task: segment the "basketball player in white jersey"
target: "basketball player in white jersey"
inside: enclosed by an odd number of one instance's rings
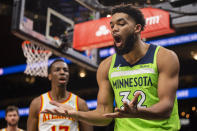
[[[39,113],[47,108],[51,109],[55,107],[53,105],[49,104],[49,101],[53,100],[67,105],[70,105],[73,109],[81,111],[88,111],[88,109],[87,105],[85,101],[74,94],[66,90],[68,81],[69,79],[69,70],[67,65],[63,60],[59,59],[57,59],[50,65],[48,78],[51,82],[51,89],[49,92],[45,93],[40,96],[36,98],[31,102],[27,124],[27,130],[30,131],[82,131],[93,131],[93,127],[81,122],[75,120],[75,119],[67,117],[63,117],[55,115],[43,113]]]
[[[18,127],[19,116],[18,107],[14,106],[8,106],[6,109],[5,119],[7,122],[7,127],[2,129],[0,129],[0,131],[25,131],[19,128]]]

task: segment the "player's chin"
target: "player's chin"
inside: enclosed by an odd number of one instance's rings
[[[63,88],[65,88],[67,84],[68,83],[59,83],[58,87]]]
[[[8,125],[13,126],[15,126],[19,123],[15,122],[12,122]]]

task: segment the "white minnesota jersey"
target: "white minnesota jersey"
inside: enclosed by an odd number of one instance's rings
[[[39,131],[79,131],[79,126],[78,121],[77,121],[72,118],[62,116],[52,115],[53,114],[40,113],[39,116],[39,122],[38,127]],[[52,99],[49,93],[49,92],[46,93],[41,95],[41,108],[40,110],[42,111],[46,109],[49,109],[56,108],[48,102],[52,100]],[[75,95],[71,93],[69,93],[69,97],[63,102],[61,103],[66,104],[67,104],[74,108],[74,109],[78,110],[78,96]]]

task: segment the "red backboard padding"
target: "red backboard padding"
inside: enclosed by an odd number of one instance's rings
[[[89,21],[82,23],[76,24],[74,28],[73,44],[73,48],[77,49],[78,50],[85,50],[93,48],[98,48],[112,45],[113,43],[113,37],[111,36],[110,29],[110,17],[106,17],[96,20]],[[141,37],[144,38],[148,38],[162,35],[175,32],[174,31],[174,30],[170,28],[170,19],[169,12],[160,9],[152,8],[143,8],[141,10],[144,15],[146,19],[146,25],[145,30],[141,32]]]

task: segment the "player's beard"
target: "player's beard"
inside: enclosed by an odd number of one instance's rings
[[[8,124],[8,125],[13,127],[18,125],[18,122],[13,123],[11,122],[6,123]]]
[[[123,55],[128,53],[133,49],[134,45],[135,41],[136,43],[136,38],[134,33],[133,33],[129,35],[121,47],[117,47],[115,43],[114,44],[115,50],[118,55]]]

